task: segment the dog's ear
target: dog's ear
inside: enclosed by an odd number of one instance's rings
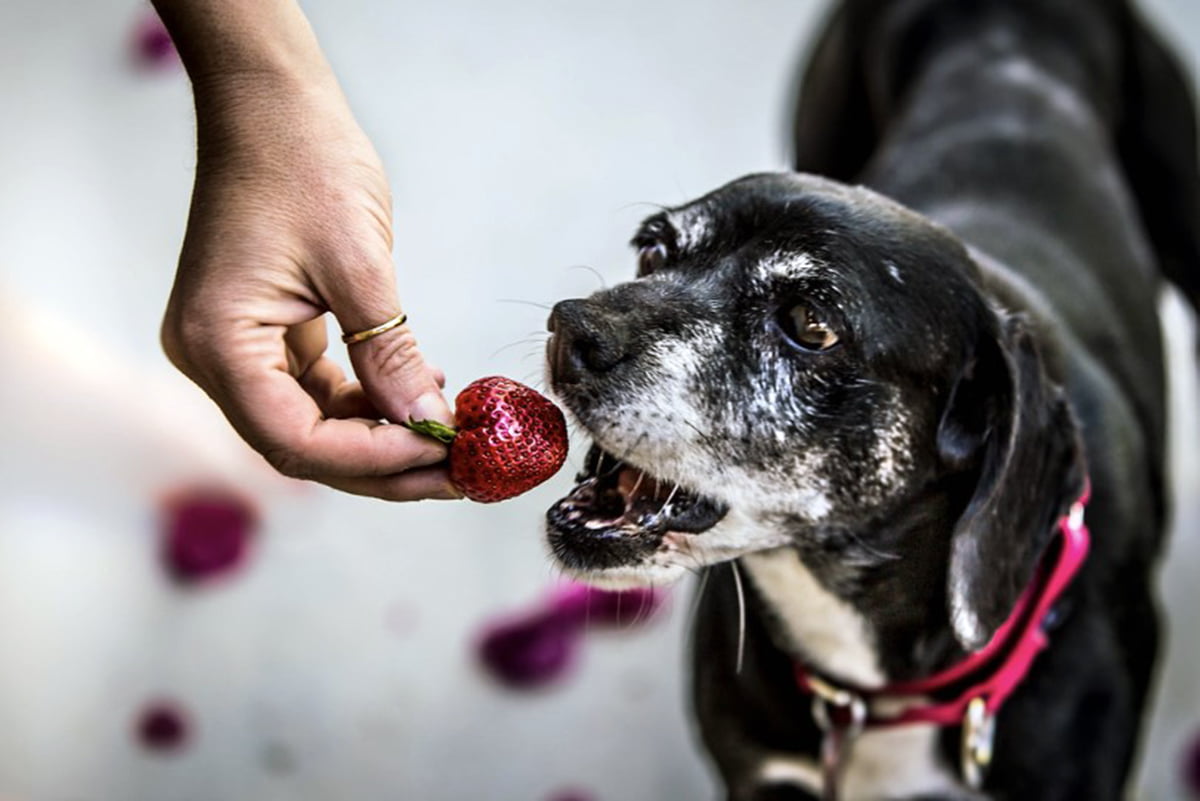
[[[861,55],[863,32],[856,29],[844,4],[834,4],[816,42],[816,49],[807,56],[795,83],[792,119],[793,169],[849,182],[859,175],[877,144],[877,132],[871,113]]]
[[[1200,149],[1198,143],[1195,96],[1182,63],[1132,4],[1124,12],[1128,17],[1124,26],[1127,39],[1123,89],[1115,142],[1126,179],[1163,275],[1180,289],[1196,311],[1200,313]]]
[[[1085,478],[1079,430],[1061,388],[1048,377],[1036,341],[1023,317],[1013,316],[1000,319],[997,328],[984,335],[956,381],[938,428],[938,449],[947,468],[978,476],[964,510],[952,533],[947,592],[950,622],[956,638],[965,649],[973,650],[983,646],[1006,618],[1029,580],[1056,521],[1081,493]]]

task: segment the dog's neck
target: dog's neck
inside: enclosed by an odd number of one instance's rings
[[[946,666],[963,654],[950,629],[946,603],[946,568],[952,519],[949,502],[936,495],[911,505],[911,510],[869,531],[825,530],[814,537],[812,531],[796,535],[797,545],[744,556],[741,561],[769,612],[767,624],[778,647],[829,678],[865,688],[926,675]]]

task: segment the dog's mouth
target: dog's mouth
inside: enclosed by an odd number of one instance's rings
[[[565,568],[578,574],[595,574],[608,570],[649,565],[656,554],[674,548],[682,537],[703,533],[717,524],[729,510],[725,505],[679,485],[664,481],[593,446],[573,490],[547,511],[549,542],[553,553]]]

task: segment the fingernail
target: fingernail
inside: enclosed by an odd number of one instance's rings
[[[437,492],[434,497],[438,499],[449,500],[458,500],[466,497],[459,489],[452,484],[448,483]]]
[[[449,425],[454,425],[454,419],[443,397],[437,393],[427,393],[418,397],[411,406],[409,411],[411,419],[420,420],[426,420],[430,419],[439,421]]]

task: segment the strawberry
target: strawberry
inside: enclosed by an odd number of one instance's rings
[[[565,418],[557,406],[533,389],[505,377],[491,376],[474,381],[461,391],[456,399],[456,429],[433,420],[410,420],[407,426],[414,431],[434,437],[450,445],[449,464],[451,480],[470,500],[485,503],[496,502],[520,495],[552,477],[565,462],[568,446]]]

